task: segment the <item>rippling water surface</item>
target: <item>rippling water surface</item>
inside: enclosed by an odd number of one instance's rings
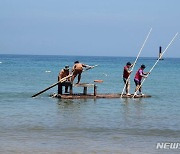
[[[122,68],[127,61],[133,62],[136,58],[116,57],[88,57],[54,56],[33,56],[11,55],[0,55],[0,135],[0,153],[81,153],[179,153],[178,149],[170,150],[157,150],[155,145],[159,142],[180,142],[180,94],[179,96],[180,80],[179,76],[180,68],[180,59],[175,59],[167,58],[163,61],[160,61],[144,84],[143,88],[143,92],[152,95],[152,98],[134,99],[115,99],[59,100],[54,98],[50,98],[49,94],[57,91],[57,87],[54,88],[35,98],[30,98],[33,94],[43,89],[56,82],[59,71],[67,64],[72,67],[74,61],[77,60],[90,65],[98,64],[98,67],[83,73],[81,82],[87,82],[92,83],[96,79],[100,79],[105,82],[98,84],[98,92],[105,93],[121,93],[123,88],[122,75]],[[150,70],[157,58],[140,58],[134,70],[137,70],[142,63],[147,66],[145,71]],[[134,71],[131,78],[131,93],[135,89],[133,80]],[[82,91],[82,89],[75,89],[75,91]],[[90,88],[88,91],[93,92]]]

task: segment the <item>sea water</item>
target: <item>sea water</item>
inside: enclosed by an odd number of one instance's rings
[[[153,96],[151,98],[131,99],[88,99],[62,100],[49,97],[50,94],[57,93],[57,86],[33,99],[31,96],[56,82],[59,71],[67,64],[72,68],[74,61],[78,60],[83,63],[90,65],[98,65],[98,67],[83,73],[81,83],[94,83],[94,80],[103,80],[103,83],[97,83],[98,88],[96,93],[121,93],[124,86],[122,78],[123,67],[128,61],[133,62],[136,57],[98,57],[76,56],[48,56],[26,55],[0,55],[0,153],[13,153],[17,154],[22,153],[40,153],[44,154],[49,153],[72,153],[76,154],[81,153],[129,153],[179,153],[180,149],[157,149],[157,143],[162,143],[173,142],[180,143],[180,95],[179,91],[180,87],[180,59],[176,58],[166,58],[160,61],[143,84],[143,93]],[[135,87],[133,79],[135,73],[141,64],[145,64],[147,68],[143,72],[148,72],[156,61],[156,58],[139,58],[137,63],[131,76],[131,93],[133,93]],[[74,88],[74,92],[82,92],[82,88]],[[94,92],[90,87],[87,92]]]

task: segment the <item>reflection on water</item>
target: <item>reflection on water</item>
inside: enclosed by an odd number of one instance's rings
[[[86,99],[58,99],[57,104],[58,104],[58,108],[79,108],[84,105],[85,105],[86,101],[87,102],[89,101]]]

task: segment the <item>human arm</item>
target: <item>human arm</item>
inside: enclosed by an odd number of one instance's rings
[[[92,66],[86,64],[82,64],[83,67],[86,67],[91,68]]]
[[[147,75],[151,73],[150,72],[146,72],[145,74],[143,71],[143,75]]]
[[[145,73],[141,70],[139,70],[140,77],[141,75],[142,77],[147,78],[147,74]]]
[[[125,68],[124,66],[124,70],[128,73],[130,74],[132,71],[128,69],[127,65]]]
[[[130,67],[131,68],[136,64],[134,63],[132,63]]]
[[[64,69],[63,71],[62,69],[59,73],[59,80],[63,78]]]
[[[76,67],[76,63],[72,68],[71,72],[75,72],[74,71]]]

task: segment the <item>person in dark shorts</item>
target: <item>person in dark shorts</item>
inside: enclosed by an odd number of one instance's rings
[[[138,70],[135,75],[134,80],[136,86],[135,91],[135,95],[139,89],[139,94],[142,95],[145,95],[143,94],[142,94],[141,83],[142,77],[147,78],[147,74],[149,74],[149,72],[145,73],[143,72],[146,67],[143,63],[140,68]]]
[[[69,67],[67,64],[59,73],[58,77],[58,81],[59,81],[65,77],[69,75]],[[65,93],[69,92],[68,91],[68,86],[65,86]],[[70,81],[70,78],[69,78],[65,80],[68,81],[66,82]]]
[[[72,80],[72,83],[77,75],[78,75],[78,80],[76,84],[80,84],[79,83],[81,79],[81,74],[83,70],[83,67],[91,67],[91,66],[83,64],[78,61],[75,61],[74,64],[72,71],[73,73],[71,82]]]
[[[129,93],[130,87],[130,80],[129,75],[130,75],[132,71],[129,69],[134,65],[129,62],[127,62],[126,66],[124,66],[123,76],[123,80],[125,84],[126,88],[126,95],[132,95]]]

